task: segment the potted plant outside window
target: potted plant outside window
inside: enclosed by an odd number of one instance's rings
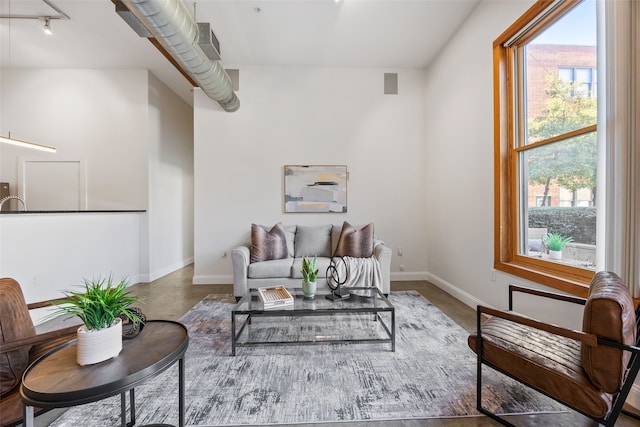
[[[314,299],[317,288],[317,276],[319,271],[316,267],[317,256],[311,260],[306,257],[303,257],[302,262],[301,272],[303,276],[303,282],[302,286],[305,299]]]
[[[562,259],[562,249],[569,243],[574,240],[570,237],[566,236],[556,233],[547,233],[543,239],[545,244],[549,250],[549,257],[552,259]]]
[[[50,317],[65,316],[69,317],[78,316],[84,324],[77,329],[77,362],[81,365],[95,364],[117,356],[122,349],[122,321],[120,316],[123,315],[134,323],[144,322],[131,307],[139,298],[131,295],[124,290],[128,284],[126,280],[122,280],[115,286],[110,275],[107,279],[101,278],[90,280],[84,279],[84,292],[65,291],[65,298],[54,303],[55,308]]]

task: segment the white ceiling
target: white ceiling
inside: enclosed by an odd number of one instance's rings
[[[481,0],[196,0],[196,21],[209,22],[220,43],[223,64],[227,69],[253,65],[280,66],[398,68],[425,68]],[[42,30],[43,22],[35,20],[0,19],[0,63],[1,67],[90,68],[145,68],[150,70],[187,101],[191,102],[190,85],[146,39],[140,38],[115,12],[115,7],[111,0],[52,0],[54,4],[70,16],[71,20],[51,20],[53,35],[48,37]],[[57,15],[55,11],[40,0],[0,0],[0,15]],[[192,12],[194,1],[183,1]]]

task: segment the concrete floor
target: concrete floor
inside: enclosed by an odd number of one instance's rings
[[[209,294],[232,294],[232,285],[191,285],[193,274],[193,265],[186,267],[148,284],[137,284],[130,287],[132,294],[139,295],[142,299],[138,305],[149,319],[162,319],[177,320],[199,301]],[[475,311],[427,281],[412,281],[410,282],[392,282],[391,287],[392,291],[407,290],[417,290],[425,297],[466,330],[471,331],[476,329]],[[331,427],[396,427],[449,426],[472,427],[499,426],[500,424],[484,416],[464,418],[384,421],[337,423],[324,424]],[[567,409],[567,413],[559,414],[546,414],[506,417],[510,422],[518,426],[541,426],[570,427],[593,426],[597,425],[585,417]],[[616,425],[620,427],[640,426],[640,422],[622,414]],[[48,413],[36,419],[38,427],[48,425],[47,419]],[[295,427],[307,425],[317,427],[323,424],[297,424]],[[294,427],[287,424],[279,427]]]

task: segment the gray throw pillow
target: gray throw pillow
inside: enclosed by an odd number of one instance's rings
[[[529,239],[528,242],[528,248],[531,252],[532,251],[540,252],[542,248],[542,239]]]
[[[287,258],[289,255],[286,240],[286,235],[281,223],[277,223],[270,231],[266,231],[263,227],[255,224],[251,225],[251,240],[250,263]]]
[[[341,233],[335,253],[336,256],[347,256],[357,258],[367,258],[373,256],[374,242],[374,223],[369,224],[357,231],[352,225],[345,221],[343,224]]]
[[[308,256],[329,257],[331,253],[331,233],[332,225],[327,225],[323,226],[297,226],[295,241],[295,256],[297,257]]]

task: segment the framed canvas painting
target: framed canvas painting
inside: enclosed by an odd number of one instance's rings
[[[284,207],[285,213],[319,213],[324,212],[343,213],[347,212],[347,186],[348,174],[346,165],[284,165]]]

